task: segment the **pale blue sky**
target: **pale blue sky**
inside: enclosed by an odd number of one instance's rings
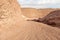
[[[60,8],[60,0],[18,0],[18,1],[21,5],[22,7],[26,7],[39,8]]]

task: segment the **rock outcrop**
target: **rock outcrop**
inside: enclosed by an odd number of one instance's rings
[[[33,19],[30,21],[34,21],[39,22],[41,23],[41,22],[45,24],[52,25],[50,26],[60,27],[60,10],[56,10],[49,13],[49,14],[42,18]]]

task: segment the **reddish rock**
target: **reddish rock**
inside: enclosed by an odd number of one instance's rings
[[[57,10],[50,12],[48,15],[42,18],[34,19],[32,21],[40,22],[53,26],[60,26],[60,10]]]

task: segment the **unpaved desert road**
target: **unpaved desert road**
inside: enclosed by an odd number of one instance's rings
[[[29,21],[30,22],[26,21],[22,22],[22,20],[20,24],[19,22],[17,26],[16,24],[14,28],[14,26],[12,27],[7,27],[9,28],[5,27],[2,27],[0,31],[1,33],[0,32],[1,36],[0,38],[2,38],[0,40],[60,40],[60,28],[52,27],[45,24],[35,22]]]
[[[23,17],[20,15],[22,15],[20,6],[19,5],[17,2],[17,0],[0,0],[0,5],[1,3],[0,7],[1,5],[0,11],[0,15],[2,14],[2,13],[6,15],[7,16],[1,15],[3,16],[0,16],[1,18],[0,19],[0,40],[60,40],[60,28],[52,27],[45,24],[35,22],[29,21],[25,21]],[[2,17],[4,19],[1,19]]]

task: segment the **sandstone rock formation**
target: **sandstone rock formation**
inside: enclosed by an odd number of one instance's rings
[[[42,24],[44,23],[40,23],[29,21],[25,21],[23,17],[21,16],[22,14],[21,13],[21,9],[18,3],[17,4],[17,0],[0,0],[0,19],[1,17],[0,22],[0,40],[60,40],[60,29],[58,28],[53,27],[48,25]]]
[[[56,10],[51,12],[48,14],[48,15],[42,18],[34,19],[31,20],[33,21],[40,22],[41,24],[41,22],[45,24],[52,25],[50,26],[60,27],[60,10]]]
[[[38,11],[37,9],[33,8],[22,8],[22,14],[27,17],[30,18],[36,18],[40,17],[41,15],[39,17]],[[38,16],[37,17],[37,15],[38,15]]]
[[[49,14],[51,11],[57,10],[57,7],[56,9],[52,8],[47,8],[41,9],[29,8],[22,8],[22,14],[27,17],[30,18],[42,18]]]

